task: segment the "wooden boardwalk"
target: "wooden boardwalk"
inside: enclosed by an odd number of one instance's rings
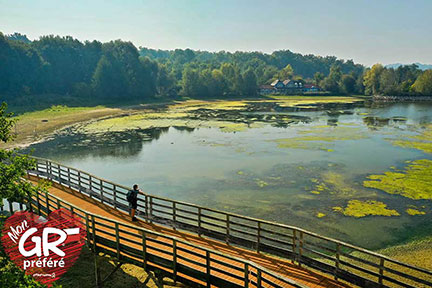
[[[144,221],[132,222],[126,213],[115,209],[83,194],[53,182],[53,186],[49,190],[50,194],[86,211],[100,216],[104,218],[139,227],[152,230],[160,233],[178,238],[203,247],[207,247],[217,251],[250,261],[277,273],[284,277],[291,279],[298,283],[300,283],[307,287],[333,287],[337,288],[342,287],[351,287],[349,285],[336,281],[329,277],[314,272],[291,263],[291,261],[270,256],[250,250],[244,249],[229,245],[224,242],[210,239],[191,234],[192,233],[182,232],[159,225],[149,223]],[[32,177],[32,181],[36,184],[36,177]],[[104,236],[109,238],[109,234]]]
[[[115,257],[118,261],[132,263],[154,272],[194,287],[252,288],[259,287],[273,288],[288,287],[348,287],[352,286],[367,287],[402,287],[407,288],[432,287],[432,271],[404,263],[378,253],[338,240],[296,227],[231,213],[148,194],[139,195],[138,202],[139,222],[130,222],[128,215],[127,192],[130,188],[101,178],[86,172],[47,159],[35,158],[35,168],[28,171],[29,179],[34,182],[44,179],[49,181],[53,184],[48,193],[40,192],[28,199],[31,209],[42,215],[59,208],[65,208],[73,212],[86,227],[88,244],[94,252],[102,252]],[[341,279],[347,282],[341,283],[335,279]]]

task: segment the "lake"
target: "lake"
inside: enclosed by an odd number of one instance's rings
[[[432,184],[427,176],[432,158],[430,144],[432,132],[432,103],[377,103],[360,101],[343,103],[300,103],[235,101],[208,105],[204,103],[188,105],[180,104],[119,118],[109,119],[73,126],[58,132],[47,141],[30,146],[26,151],[33,149],[33,155],[51,159],[124,185],[138,184],[145,192],[236,213],[293,225],[370,249],[375,249],[407,240],[417,235],[432,234],[431,196],[421,188]],[[403,178],[395,187],[410,185],[412,179],[417,179],[425,186],[397,188],[394,192],[391,182]],[[368,179],[371,174],[387,183],[384,188],[376,187],[376,179]],[[410,176],[412,171],[427,174],[423,180],[417,174]],[[417,189],[422,189],[423,194],[417,195]],[[390,172],[387,178],[379,178]]]

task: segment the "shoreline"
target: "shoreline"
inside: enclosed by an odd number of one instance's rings
[[[36,143],[42,142],[49,138],[52,134],[59,130],[69,127],[78,123],[82,123],[101,119],[108,117],[118,116],[127,112],[128,111],[121,108],[108,108],[99,106],[93,107],[79,107],[75,108],[55,106],[51,108],[39,111],[25,113],[16,117],[17,121],[12,130],[15,136],[14,140],[6,144],[1,144],[0,147],[6,149],[24,148]]]
[[[274,101],[276,102],[281,100],[301,102],[316,101],[322,100],[326,102],[351,99],[365,100],[355,96],[314,96],[291,95],[287,96],[277,96],[246,98],[214,99],[199,99],[187,98],[174,100],[167,102],[158,102],[137,104],[133,104],[125,106],[109,107],[101,105],[90,107],[73,107],[58,105],[54,105],[49,108],[32,112],[28,112],[15,116],[17,122],[12,130],[15,135],[15,139],[7,144],[0,143],[0,148],[9,149],[18,149],[27,147],[34,144],[46,141],[55,132],[80,123],[86,123],[115,117],[132,115],[137,113],[141,113],[147,110],[157,110],[165,108],[171,104],[182,104],[190,102],[194,102],[203,104],[207,103],[245,101]]]
[[[415,102],[428,101],[432,101],[432,96],[391,96],[379,95],[375,95],[371,98],[375,101],[383,102],[404,101]]]

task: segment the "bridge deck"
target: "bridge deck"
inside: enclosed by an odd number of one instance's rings
[[[53,185],[49,190],[50,194],[58,197],[69,203],[89,212],[117,221],[156,231],[163,234],[177,237],[198,245],[206,247],[228,254],[254,262],[285,277],[289,278],[308,287],[335,287],[339,288],[346,287],[350,287],[349,285],[336,281],[331,278],[300,267],[286,260],[273,257],[249,250],[236,247],[229,245],[224,242],[210,239],[191,234],[186,232],[182,232],[159,225],[149,223],[142,221],[132,222],[127,214],[110,207],[94,199],[66,187],[53,183]]]

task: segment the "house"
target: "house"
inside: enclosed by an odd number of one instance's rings
[[[283,81],[279,79],[275,79],[270,85],[264,85],[260,86],[260,93],[263,94],[279,93],[284,94],[302,93],[304,90],[304,86],[303,81],[299,80],[293,80],[287,79]]]
[[[303,87],[303,91],[306,92],[317,92],[321,89],[319,87],[313,84],[305,84]]]
[[[277,89],[284,89],[285,85],[284,85],[283,81],[282,81],[278,79],[277,79],[273,81],[270,85],[273,87]]]
[[[260,93],[260,94],[265,95],[271,94],[277,92],[277,89],[271,85],[262,85],[259,87]]]
[[[285,89],[299,89],[303,87],[303,83],[301,81],[293,80],[284,80],[283,82]]]
[[[283,81],[279,79],[275,79],[271,84],[271,86],[279,90],[285,90],[300,89],[304,86],[303,85],[302,81],[288,79]]]

